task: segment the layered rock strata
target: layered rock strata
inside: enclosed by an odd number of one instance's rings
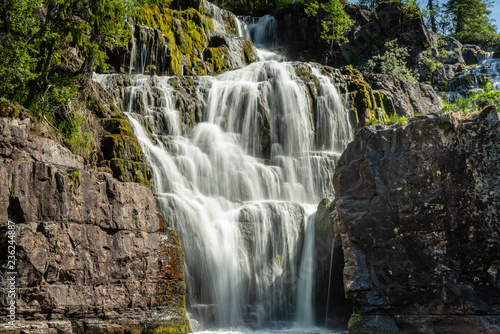
[[[110,175],[84,167],[83,159],[53,141],[30,133],[31,121],[27,119],[0,118],[0,247],[6,250],[8,245],[7,222],[12,221],[16,226],[15,248],[16,254],[16,329],[3,322],[0,326],[0,332],[15,333],[66,333],[93,332],[132,333],[147,332],[182,333],[190,331],[184,307],[185,284],[183,277],[183,255],[176,233],[168,227],[159,213],[151,190],[140,184],[119,182]],[[1,255],[2,284],[6,286],[7,256],[3,250]],[[1,317],[5,319],[7,296],[2,295]]]

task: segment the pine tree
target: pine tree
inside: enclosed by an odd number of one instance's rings
[[[437,9],[434,3],[434,0],[428,0],[428,7],[430,19],[431,26],[431,30],[434,32],[437,32],[436,21],[436,11]]]
[[[453,26],[453,36],[465,43],[471,43],[490,42],[496,37],[496,28],[490,17],[491,12],[490,8],[493,3],[489,0],[449,0],[446,4],[446,9],[451,15]]]

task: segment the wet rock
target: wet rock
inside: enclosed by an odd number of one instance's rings
[[[468,65],[473,65],[478,63],[477,56],[477,54],[482,51],[481,50],[479,46],[475,45],[465,44],[467,45],[463,45],[462,50],[462,55],[467,66]]]
[[[96,162],[100,167],[107,167],[116,179],[123,182],[134,182],[149,186],[152,178],[152,170],[146,163],[140,148],[138,140],[133,131],[132,126],[127,116],[119,111],[115,103],[101,85],[93,81],[89,85],[89,89],[92,93],[89,99],[87,107],[99,118],[102,126],[101,152],[99,157]],[[118,87],[128,85],[130,85],[130,77],[123,75],[108,76]],[[120,90],[115,93],[121,95],[124,91]],[[119,105],[123,106],[123,101]]]
[[[432,82],[434,86],[440,87],[441,90],[446,91],[447,89],[448,82],[453,78],[459,69],[460,68],[460,64],[449,65],[450,64],[444,64],[440,66],[439,66],[432,76]]]
[[[212,33],[209,45],[212,48],[217,48],[223,46],[227,47],[227,55],[224,56],[228,59],[225,70],[241,68],[253,62],[257,61],[258,57],[256,49],[254,45],[246,39],[246,38],[217,33]],[[209,61],[208,57],[204,57],[205,61]]]
[[[184,305],[185,286],[183,276],[183,256],[176,233],[164,223],[150,189],[139,184],[118,182],[109,174],[86,168],[81,157],[75,155],[54,141],[30,134],[31,120],[0,118],[0,240],[0,247],[7,249],[7,224],[9,220],[16,223],[16,262],[17,280],[16,331],[26,333],[59,333],[102,332],[124,333],[145,330],[160,331],[167,328],[183,334],[189,331]],[[1,257],[2,272],[7,272],[5,251]],[[6,299],[2,298],[1,316],[6,317]],[[0,332],[9,331],[4,321],[0,326]]]
[[[342,240],[345,264],[344,275],[346,294],[353,301],[361,319],[351,318],[363,330],[387,330],[403,332],[425,332],[456,333],[457,329],[462,333],[496,333],[500,324],[500,279],[499,273],[500,232],[498,207],[500,203],[500,180],[498,169],[500,154],[500,122],[496,107],[488,107],[477,115],[467,118],[452,114],[422,116],[411,119],[408,125],[403,127],[380,126],[363,128],[343,154],[337,166],[334,177],[337,217],[334,228]],[[384,321],[371,321],[378,317]]]

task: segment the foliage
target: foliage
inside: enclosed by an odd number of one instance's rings
[[[126,18],[135,14],[137,9],[135,0],[90,0],[86,1],[70,0],[8,0],[0,3],[0,75],[3,79],[0,83],[0,95],[5,100],[21,103],[30,110],[35,118],[50,125],[58,139],[75,152],[87,157],[97,144],[94,133],[95,123],[80,105],[86,97],[77,93],[97,65],[105,68],[106,53],[103,48],[114,45],[125,45],[128,41],[130,33],[125,23]],[[69,49],[77,50],[78,54],[72,54]]]
[[[4,1],[0,3],[0,76],[2,79],[0,82],[0,96],[14,100],[21,101],[25,96],[25,87],[30,80],[34,80],[37,76],[31,71],[36,62],[37,53],[33,41],[33,37],[38,32],[41,21],[38,11],[41,4],[41,0],[18,0],[17,2],[11,1]]]
[[[483,108],[488,105],[500,105],[500,90],[494,90],[491,82],[488,82],[485,87],[481,90],[476,92],[471,93],[466,97],[457,98],[454,102],[452,102],[445,100],[443,104],[443,112],[448,112],[452,111],[455,112],[470,113],[479,111]]]
[[[381,73],[390,74],[402,80],[413,83],[417,83],[417,71],[415,70],[408,69],[406,65],[406,59],[409,55],[407,48],[398,46],[396,39],[385,43],[385,52],[381,55],[377,55],[368,60],[367,66],[370,71],[378,70]]]
[[[378,118],[373,118],[367,122],[366,121],[365,126],[374,125],[374,124],[395,125],[402,126],[408,122],[408,118],[404,116],[400,116],[394,113],[389,115],[388,116],[384,114],[380,117]]]
[[[490,17],[491,11],[490,9],[492,2],[488,0],[449,0],[445,5],[446,10],[449,14],[452,24],[451,28],[453,33],[453,36],[463,43],[489,43],[497,41],[499,38],[497,33],[495,33],[496,27],[492,22]]]
[[[334,40],[339,42],[341,44],[348,42],[347,38],[344,36],[344,32],[351,27],[354,23],[344,9],[344,4],[339,0],[321,0],[317,1],[305,0],[301,0],[305,7],[305,11],[308,16],[316,18],[319,22],[321,29],[320,36],[322,40],[329,44],[331,44]]]

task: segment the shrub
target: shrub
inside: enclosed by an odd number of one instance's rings
[[[377,55],[371,58],[367,63],[368,69],[372,71],[377,70],[381,73],[390,74],[402,80],[413,83],[417,83],[417,71],[415,70],[408,69],[406,65],[406,59],[409,55],[407,48],[398,46],[397,39],[384,43],[386,51],[381,55]]]

